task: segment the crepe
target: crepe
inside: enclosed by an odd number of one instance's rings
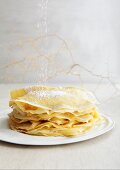
[[[81,88],[75,87],[60,87],[38,86],[31,86],[28,87],[11,91],[11,98],[9,104],[13,111],[9,115],[9,125],[11,129],[27,134],[31,135],[42,136],[66,136],[70,137],[83,134],[91,130],[101,118],[100,114],[98,113],[97,108],[95,102],[96,100],[92,93],[85,90]]]

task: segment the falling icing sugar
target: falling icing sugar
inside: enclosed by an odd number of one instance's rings
[[[45,83],[50,80],[57,78],[57,77],[62,75],[63,77],[67,75],[72,77],[75,76],[79,81],[78,83],[87,88],[87,84],[84,84],[84,80],[86,83],[86,78],[87,78],[96,82],[95,88],[88,84],[88,87],[92,88],[94,94],[100,102],[104,103],[116,97],[120,94],[120,90],[114,81],[114,78],[118,81],[117,77],[112,78],[110,71],[110,66],[112,65],[112,61],[111,64],[108,56],[106,59],[106,63],[101,63],[105,65],[106,69],[105,73],[103,70],[104,75],[100,70],[96,70],[96,64],[90,67],[91,69],[88,68],[87,65],[83,65],[74,61],[74,56],[72,56],[72,52],[65,40],[58,35],[50,35],[47,24],[47,12],[48,0],[40,0],[37,2],[38,6],[37,10],[39,16],[36,25],[37,30],[38,34],[38,37],[29,37],[25,36],[17,42],[17,36],[15,42],[2,44],[0,46],[1,47],[0,51],[3,50],[3,55],[5,50],[10,58],[10,62],[4,65],[0,65],[1,76],[0,77],[0,81],[9,83],[14,82],[14,83],[18,82],[28,82]],[[62,96],[64,92],[60,89],[58,89],[62,91],[52,93],[50,92],[46,94],[44,91],[37,96]],[[69,55],[69,60],[73,61],[68,65],[62,66],[64,65],[61,59],[61,55],[62,56],[66,57]],[[87,100],[91,100],[94,101],[94,97],[89,94],[86,95]],[[21,54],[21,58],[17,59],[14,50]],[[105,89],[103,88],[110,89],[111,92],[104,95]],[[108,87],[103,85],[103,83],[107,83]],[[53,49],[52,43],[56,45]],[[83,78],[85,74],[85,81]],[[68,61],[67,58],[64,60]],[[67,93],[66,95],[71,95]],[[28,49],[30,50],[28,53]],[[31,54],[30,56],[27,54]],[[15,78],[19,77],[19,79]],[[97,72],[96,74],[95,69]],[[61,63],[61,65],[58,64]],[[35,55],[34,53],[35,50]],[[59,61],[60,58],[60,63]]]

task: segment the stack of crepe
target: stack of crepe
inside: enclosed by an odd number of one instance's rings
[[[82,134],[87,132],[93,128],[100,119],[100,116],[95,105],[95,99],[93,95],[89,92],[83,89],[75,87],[60,87],[35,86],[28,87],[11,91],[11,99],[9,103],[10,107],[14,109],[9,115],[9,124],[11,129],[24,133],[32,135],[43,136],[74,136]]]

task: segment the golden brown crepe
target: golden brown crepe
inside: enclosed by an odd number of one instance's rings
[[[83,89],[75,87],[58,87],[38,86],[33,86],[15,90],[11,91],[11,99],[9,103],[10,107],[14,109],[9,115],[9,124],[11,129],[28,134],[32,135],[43,136],[74,136],[86,133],[96,125],[96,124],[101,118],[99,114],[95,105],[95,99],[93,95],[89,92]]]

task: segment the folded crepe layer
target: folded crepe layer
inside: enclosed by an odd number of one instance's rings
[[[9,124],[11,129],[28,134],[32,135],[53,136],[74,136],[85,133],[92,129],[95,125],[101,118],[99,114],[95,105],[95,97],[89,92],[83,89],[75,87],[62,87],[32,86],[27,88],[19,89],[15,90],[11,92],[11,99],[9,103],[10,107],[14,109],[9,115]]]

